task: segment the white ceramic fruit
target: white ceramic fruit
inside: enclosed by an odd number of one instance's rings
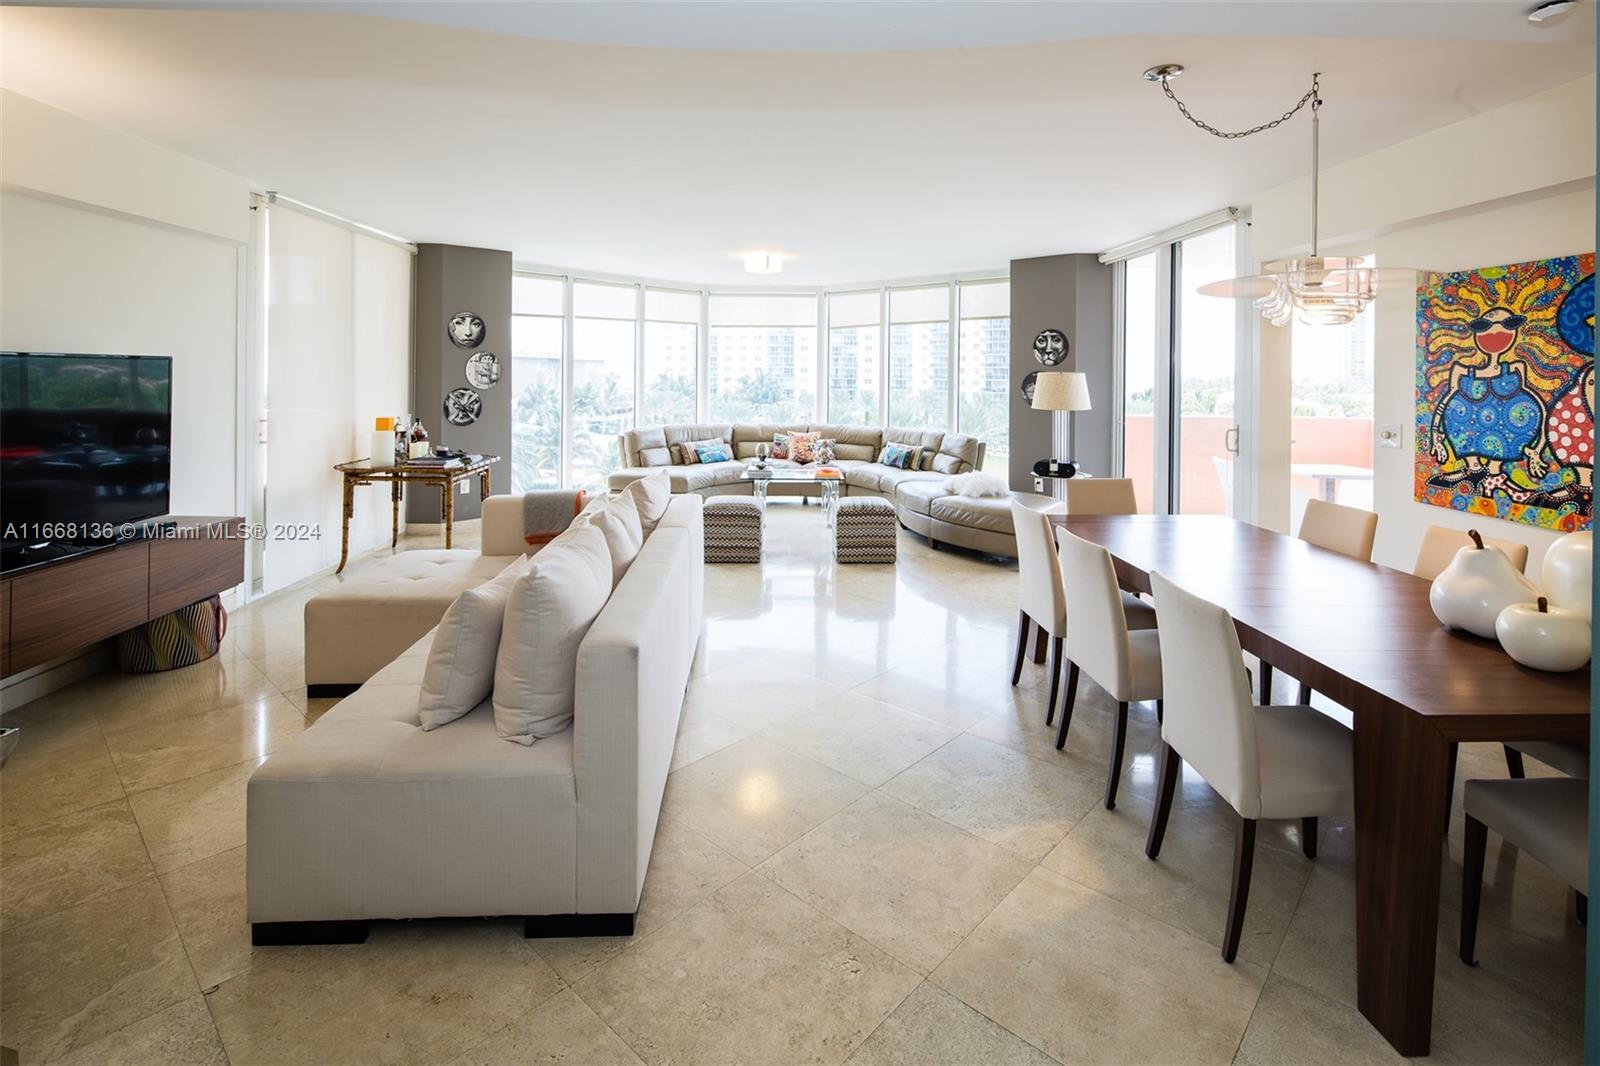
[[[1536,586],[1519,571],[1502,550],[1484,545],[1482,538],[1475,530],[1468,530],[1474,545],[1460,549],[1447,568],[1436,577],[1430,589],[1430,604],[1437,618],[1445,625],[1491,639],[1496,637],[1496,621],[1501,612],[1512,604],[1533,602],[1540,594]]]
[[[1495,627],[1496,634],[1506,652],[1519,664],[1542,671],[1563,672],[1578,669],[1589,662],[1591,651],[1591,631],[1589,620],[1575,611],[1551,606],[1546,598],[1541,596],[1535,603],[1514,604],[1505,608],[1498,616]]]
[[[1570,533],[1558,539],[1546,553],[1542,567],[1541,582],[1545,593],[1552,605],[1577,612],[1587,619],[1591,618],[1592,588],[1592,532],[1585,531]]]

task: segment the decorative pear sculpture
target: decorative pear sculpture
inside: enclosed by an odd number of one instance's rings
[[[1495,631],[1504,649],[1516,662],[1536,670],[1558,672],[1576,670],[1589,662],[1591,653],[1591,630],[1588,618],[1575,611],[1551,606],[1547,598],[1542,596],[1534,603],[1514,604],[1505,608],[1496,619]]]
[[[1541,577],[1543,588],[1552,605],[1574,611],[1588,621],[1591,615],[1592,532],[1584,531],[1567,534],[1556,541],[1547,552],[1543,563]]]
[[[1490,639],[1496,638],[1496,620],[1504,609],[1513,604],[1534,602],[1540,595],[1539,590],[1519,571],[1502,550],[1485,545],[1478,531],[1468,530],[1473,545],[1459,550],[1453,560],[1433,582],[1430,591],[1430,604],[1436,616],[1444,625]]]

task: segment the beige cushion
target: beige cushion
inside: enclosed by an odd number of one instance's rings
[[[947,494],[931,502],[929,512],[930,516],[952,524],[1004,533],[1012,533],[1014,528],[1009,497],[985,497],[981,498],[953,496]],[[943,481],[937,482],[943,489]]]
[[[1354,814],[1353,734],[1347,727],[1326,715],[1305,707],[1266,706],[1255,709],[1255,735],[1260,767],[1260,818],[1289,818]]]
[[[904,482],[894,487],[894,500],[902,507],[918,514],[929,515],[932,502],[950,495],[942,480],[924,479],[917,479]]]
[[[1503,780],[1483,779],[1467,780],[1464,790],[1465,813],[1486,825],[1555,872],[1564,882],[1587,894],[1589,890],[1587,842],[1588,832],[1588,781],[1580,778],[1562,777]]]
[[[619,582],[639,551],[644,539],[640,517],[632,495],[623,493],[593,514],[592,522],[603,534],[611,559],[612,584]]]
[[[670,477],[664,472],[639,479],[630,483],[624,492],[633,499],[642,533],[647,538],[653,531],[665,512],[672,493]]]
[[[976,468],[979,441],[976,437],[960,434],[949,433],[943,435],[939,448],[932,458],[931,468],[936,471],[949,474],[957,474],[967,472]]]
[[[672,465],[674,460],[671,449],[665,445],[661,447],[644,449],[639,452],[639,462],[641,466],[654,468]]]
[[[359,684],[366,681],[406,649],[432,630],[461,592],[494,577],[519,555],[485,556],[469,549],[407,551],[340,578],[338,587],[308,600],[304,609],[306,684]]]
[[[432,636],[426,657],[417,709],[419,724],[423,730],[432,730],[464,716],[492,693],[495,669],[506,606],[513,584],[532,562],[526,556],[507,567],[491,581],[462,592],[447,611]],[[413,656],[402,655],[387,670]]]
[[[811,427],[825,438],[835,440],[835,460],[875,461],[882,447],[883,432],[875,427],[851,425],[819,425]]]
[[[526,745],[564,730],[571,724],[574,702],[574,679],[579,646],[612,590],[612,559],[603,533],[592,522],[572,528],[534,557],[528,570],[514,583],[507,606],[495,673],[493,703],[495,726],[500,736]]]
[[[649,461],[645,456],[646,452],[665,452],[668,443],[661,427],[645,427],[624,432],[621,437],[624,465],[659,465]]]
[[[1509,746],[1561,772],[1573,777],[1585,778],[1589,776],[1590,753],[1587,746],[1578,742],[1546,741],[1511,741]]]

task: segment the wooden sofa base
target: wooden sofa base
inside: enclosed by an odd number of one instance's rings
[[[332,920],[328,921],[266,922],[252,924],[252,945],[257,946],[280,946],[358,944],[367,942],[372,922],[368,920]],[[606,913],[602,914],[568,914],[521,916],[524,926],[524,937],[529,939],[608,936],[623,937],[634,935],[635,913]]]

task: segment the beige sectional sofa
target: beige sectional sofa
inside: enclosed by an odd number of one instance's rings
[[[639,901],[703,611],[701,499],[687,495],[673,498],[581,642],[576,669],[573,727],[526,747],[499,737],[488,698],[464,717],[427,732],[419,727],[418,700],[432,633],[423,631],[359,688],[256,769],[247,792],[247,906],[255,944],[361,941],[371,919],[513,915],[526,918],[526,935],[629,934]],[[485,509],[485,550],[497,551],[520,543],[521,507]],[[486,554],[480,568],[499,570]]]
[[[948,543],[1009,558],[1017,555],[1008,497],[959,497],[945,488],[949,477],[982,468],[986,445],[975,437],[935,430],[826,424],[791,425],[710,423],[639,428],[619,436],[621,467],[609,476],[609,489],[619,491],[637,479],[666,469],[674,492],[704,495],[753,494],[753,484],[740,478],[762,442],[770,443],[775,434],[810,431],[835,441],[836,464],[843,472],[842,494],[876,496],[893,501],[901,525],[927,538],[934,549]],[[707,464],[678,462],[683,456],[673,446],[715,438],[731,443],[733,459]],[[877,462],[885,443],[910,444],[924,449],[921,469],[903,471]],[[817,485],[803,482],[772,482],[768,488],[769,497],[817,495]],[[1053,501],[1030,494],[1012,494],[1026,497],[1041,507]],[[790,460],[770,460],[774,466],[795,466]]]

